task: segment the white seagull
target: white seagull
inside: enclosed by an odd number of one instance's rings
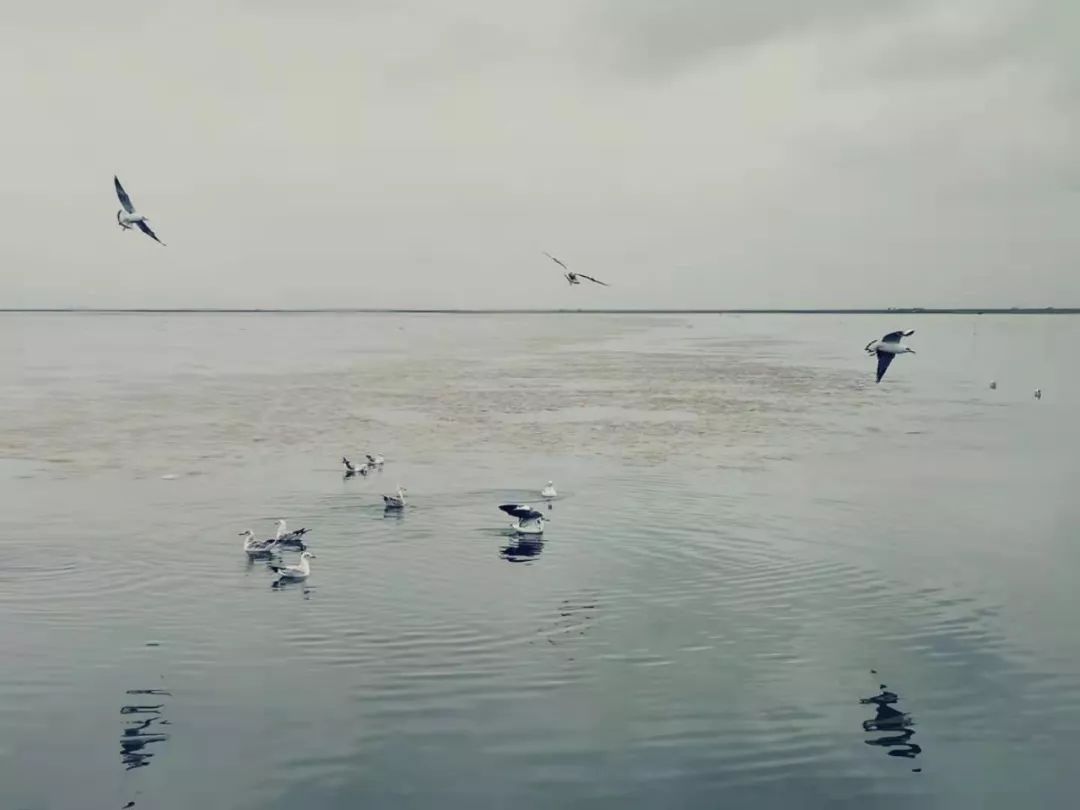
[[[117,210],[117,221],[122,230],[129,230],[135,225],[144,233],[163,246],[166,246],[149,227],[147,218],[135,211],[132,201],[122,186],[118,178],[114,176],[115,189],[123,210]]]
[[[344,456],[342,460],[346,470],[345,475],[348,477],[358,474],[365,477],[368,473],[367,467],[356,467],[351,461]]]
[[[543,515],[526,504],[504,504],[497,507],[502,511],[516,518],[516,522],[510,528],[521,534],[531,534],[538,535],[543,533],[545,521]]]
[[[610,286],[610,285],[586,274],[570,271],[566,264],[559,259],[545,251],[542,253],[565,270],[564,277],[571,286],[580,284],[579,278],[583,278],[600,285],[605,286]]]
[[[271,555],[277,544],[276,538],[271,538],[263,540],[257,540],[252,531],[249,529],[239,534],[244,537],[243,548],[244,552],[250,557],[266,556]]]
[[[398,510],[403,509],[406,504],[406,490],[399,485],[397,489],[396,495],[383,495],[384,507],[389,510]]]
[[[548,481],[546,485],[541,492],[541,497],[548,499],[552,499],[557,497],[557,492],[552,481]]]
[[[310,565],[309,560],[316,558],[311,552],[305,551],[301,553],[298,565],[270,565],[269,568],[276,573],[283,579],[294,580],[302,580],[307,578],[310,574]]]
[[[902,338],[914,334],[914,330],[892,332],[885,335],[878,341],[872,341],[866,345],[865,350],[868,354],[877,355],[877,363],[876,382],[880,383],[895,355],[914,352],[911,348],[900,344]]]
[[[305,527],[291,532],[287,530],[286,520],[280,518],[277,522],[277,528],[275,542],[279,545],[286,546],[303,547],[302,538],[308,531]]]

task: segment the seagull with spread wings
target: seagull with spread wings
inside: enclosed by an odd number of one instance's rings
[[[610,285],[586,274],[570,271],[566,264],[559,259],[546,252],[542,253],[565,270],[564,277],[571,286],[580,284],[579,278],[582,278],[603,286],[610,286]]]
[[[122,186],[118,178],[114,176],[115,189],[123,210],[117,210],[117,221],[122,230],[129,230],[134,226],[163,246],[165,245],[156,235],[149,226],[147,218],[135,211],[132,201]]]
[[[877,356],[877,363],[876,382],[880,383],[893,359],[897,354],[910,353],[916,353],[909,347],[901,345],[900,340],[915,333],[913,329],[905,331],[898,331],[886,334],[879,340],[868,343],[865,348],[866,353]]]

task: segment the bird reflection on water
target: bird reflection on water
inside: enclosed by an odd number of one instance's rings
[[[865,732],[896,732],[865,740],[866,744],[891,749],[886,752],[889,756],[915,759],[922,751],[922,747],[911,741],[915,733],[913,728],[914,722],[910,715],[893,707],[899,702],[899,695],[887,689],[886,684],[879,684],[880,694],[860,699],[860,704],[875,706],[875,716],[861,723]],[[916,773],[922,768],[913,768]]]
[[[539,556],[543,550],[544,542],[540,535],[516,535],[510,539],[509,543],[500,550],[500,556],[509,562],[528,562]]]
[[[154,756],[154,752],[146,750],[149,745],[166,741],[170,736],[160,728],[170,724],[162,715],[164,703],[127,704],[121,707],[121,714],[128,718],[120,742],[122,763],[127,771],[148,766]],[[128,690],[127,695],[170,696],[169,692],[156,689]]]

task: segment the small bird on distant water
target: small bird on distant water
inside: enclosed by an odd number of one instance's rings
[[[579,278],[583,278],[590,281],[603,286],[610,286],[610,285],[586,274],[570,271],[565,263],[545,251],[542,253],[565,270],[564,277],[571,286],[580,284]]]
[[[990,391],[991,390],[996,390],[997,388],[997,382],[993,380],[991,380],[989,384]]]
[[[122,230],[129,230],[135,225],[144,233],[163,246],[165,246],[148,225],[148,219],[135,211],[132,201],[122,186],[118,178],[114,176],[115,189],[123,210],[117,210],[117,221]]]
[[[1042,397],[1042,393],[1041,388],[1037,388],[1034,393],[1034,398],[1040,401]]]
[[[914,334],[914,330],[890,332],[879,340],[868,343],[865,348],[866,353],[877,356],[877,363],[876,382],[880,382],[896,354],[915,353],[911,348],[900,344],[902,338]]]
[[[557,497],[557,492],[552,481],[548,481],[546,485],[541,492],[541,496],[546,499],[552,499]]]

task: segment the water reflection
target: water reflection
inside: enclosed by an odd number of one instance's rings
[[[921,746],[912,742],[915,732],[913,728],[914,722],[909,714],[894,707],[900,700],[898,693],[889,691],[886,684],[879,684],[880,694],[860,699],[860,704],[875,706],[875,716],[862,722],[864,732],[889,732],[884,735],[865,740],[865,744],[887,748],[889,756],[914,759],[922,752]],[[922,768],[913,768],[916,773]]]
[[[146,749],[150,745],[166,741],[169,737],[162,727],[170,724],[163,716],[164,703],[152,703],[148,702],[130,703],[121,707],[121,715],[127,718],[120,742],[122,763],[127,771],[148,766],[156,753]],[[127,690],[128,695],[156,696],[169,697],[170,693],[161,689]]]
[[[527,562],[539,556],[543,549],[544,543],[542,537],[534,535],[515,535],[508,544],[500,550],[500,556],[509,562]]]

